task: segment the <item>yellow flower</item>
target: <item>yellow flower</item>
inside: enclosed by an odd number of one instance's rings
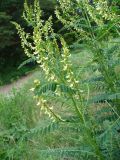
[[[76,80],[75,83],[78,84],[80,82]]]
[[[50,80],[54,80],[55,78],[55,76],[53,74],[50,78]]]
[[[41,104],[40,101],[37,103],[37,107],[38,106]]]
[[[74,85],[71,83],[70,86],[72,89]]]
[[[65,72],[67,70],[68,66],[67,64],[66,64],[63,69]]]
[[[41,84],[40,83],[40,82],[37,78],[35,81],[34,79],[34,84],[37,85]]]
[[[33,92],[35,89],[36,88],[32,88],[29,90]]]

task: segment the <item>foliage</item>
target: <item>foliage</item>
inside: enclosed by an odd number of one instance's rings
[[[78,1],[75,3],[68,0],[67,5],[63,4],[67,2],[60,0],[60,7],[62,11],[62,17],[60,12],[56,9],[56,14],[59,19],[67,26],[69,25],[69,29],[72,28],[78,33],[79,37],[79,41],[83,40],[84,38],[83,44],[85,43],[86,47],[90,49],[93,54],[94,52],[92,60],[90,64],[88,67],[92,66],[96,66],[96,71],[98,71],[100,76],[103,77],[104,82],[106,87],[106,90],[113,94],[115,92],[119,91],[119,76],[115,69],[115,68],[120,65],[115,61],[119,61],[119,45],[115,43],[114,42],[114,38],[112,41],[112,38],[120,34],[118,29],[120,24],[119,20],[119,16],[117,13],[118,9],[114,2],[109,6],[107,1],[101,1],[95,2],[92,4],[87,4],[87,1],[83,2]],[[75,12],[78,6],[81,11],[81,15]],[[72,47],[76,47],[75,43]],[[77,43],[77,48],[79,45],[79,43]],[[70,9],[72,6],[73,10]],[[71,18],[71,14],[73,15]],[[85,13],[85,17],[84,19],[84,15]],[[62,7],[65,6],[64,8]],[[118,109],[119,111],[119,106]]]
[[[9,58],[9,65],[11,62],[11,57],[15,57],[15,61],[17,59],[18,62],[17,55],[18,57],[18,53],[19,55],[19,59],[20,59],[22,54],[20,54],[19,53],[19,50],[16,49],[16,45],[17,46],[20,48],[20,45],[18,46],[19,42],[17,37],[16,36],[16,32],[13,25],[12,25],[10,21],[14,20],[18,22],[22,22],[21,21],[20,17],[22,12],[23,1],[16,2],[18,1],[16,0],[7,0],[5,1],[1,1],[0,4],[0,25],[1,23],[0,30],[0,56],[2,64],[0,67],[4,68],[5,64],[7,67],[6,63],[6,59]],[[15,53],[12,53],[14,52],[10,50],[13,49]],[[19,11],[18,9],[19,7]]]
[[[15,81],[16,80],[17,80],[23,76],[25,76],[30,73],[34,71],[36,67],[37,70],[36,65],[35,67],[32,63],[30,67],[30,63],[27,67],[27,65],[22,67],[23,68],[16,69],[13,67],[9,67],[8,69],[8,67],[5,69],[3,70],[5,71],[1,71],[0,76],[0,86],[6,85]]]
[[[10,79],[15,79],[16,77],[15,72],[18,73],[18,77],[22,72],[16,69],[23,61],[27,59],[27,55],[26,57],[20,45],[20,40],[16,32],[14,25],[12,25],[11,21],[15,21],[22,24],[27,30],[27,25],[23,22],[21,14],[22,14],[23,8],[24,0],[1,0],[0,3],[0,74],[1,72],[0,77],[1,84],[4,84],[6,80],[7,81],[10,82],[8,78],[8,73],[11,73],[9,74],[14,76],[10,76]],[[43,19],[45,19],[51,14],[53,14],[53,10],[55,3],[55,1],[45,0],[47,1],[41,0],[40,1],[41,5],[44,11],[46,12],[43,12]],[[31,64],[33,64],[33,68],[34,67],[34,63],[29,63],[31,65],[27,65],[26,67],[26,71],[27,70],[29,66],[29,70],[30,69],[32,65]],[[32,5],[32,1],[30,0],[29,1]],[[30,28],[29,31],[31,30]],[[11,67],[11,71],[10,69]],[[7,75],[6,73],[7,71]],[[6,78],[5,76],[6,74]]]
[[[26,155],[26,151],[29,146],[24,142],[27,142],[23,136],[26,132],[32,123],[31,114],[32,116],[32,108],[34,103],[29,101],[27,101],[27,105],[29,106],[26,106],[26,98],[28,97],[26,93],[25,95],[25,91],[19,91],[19,92],[14,90],[12,98],[11,97],[7,98],[0,96],[0,138],[0,159],[12,159],[12,157],[15,157],[15,159],[23,159]]]
[[[10,20],[11,20],[11,16],[7,15],[5,12],[1,12],[0,15],[0,24],[6,23],[5,24],[6,29],[5,30],[4,26],[1,25],[0,29],[0,33],[1,37],[0,35],[1,40],[0,38],[1,46],[1,48],[5,48],[5,46],[11,45],[11,42],[9,42],[9,38],[10,40],[11,38],[12,37],[14,33],[11,28],[11,26],[6,27],[8,26],[6,25],[8,25]]]
[[[120,141],[119,131],[120,127],[120,111],[119,107],[120,103],[119,82],[119,75],[117,70],[119,62],[119,45],[113,41],[119,33],[118,26],[119,28],[119,16],[114,2],[110,5],[104,0],[95,1],[92,5],[89,1],[83,1],[59,0],[60,8],[55,10],[57,18],[66,26],[69,31],[71,30],[75,31],[78,36],[80,41],[87,47],[91,54],[88,62],[83,63],[82,66],[75,66],[72,61],[72,56],[69,47],[62,36],[54,33],[52,26],[52,15],[44,22],[42,18],[42,12],[39,6],[39,1],[35,0],[33,6],[29,6],[25,1],[25,8],[23,16],[26,22],[32,27],[33,31],[32,35],[24,31],[24,29],[18,24],[14,22],[21,39],[21,44],[26,55],[30,58],[34,58],[40,66],[43,71],[44,71],[46,80],[42,82],[38,80],[34,81],[35,86],[30,91],[34,91],[37,104],[41,109],[53,122],[58,124],[60,127],[54,127],[62,131],[66,129],[69,134],[72,134],[69,130],[76,133],[78,137],[76,139],[77,143],[69,145],[69,147],[50,149],[40,150],[40,156],[50,158],[55,157],[59,158],[94,159],[102,160],[107,159],[115,160],[119,159]],[[43,132],[54,130],[50,128],[55,125],[51,125],[45,129],[43,127]],[[77,8],[83,10],[80,16],[76,11]],[[103,85],[102,89],[97,90],[95,85]],[[58,112],[57,105],[60,104],[61,112]],[[59,47],[58,42],[62,45]],[[71,47],[75,47],[76,43]],[[87,72],[87,76],[85,76],[85,72]],[[98,110],[94,108],[98,106]],[[87,79],[89,76],[92,79]],[[78,42],[77,47],[80,46]],[[42,133],[41,129],[39,133]]]

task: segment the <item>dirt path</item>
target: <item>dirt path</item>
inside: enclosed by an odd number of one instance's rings
[[[6,95],[10,93],[10,92],[13,88],[17,88],[17,89],[22,87],[28,80],[29,79],[31,78],[33,74],[32,73],[28,74],[28,75],[23,77],[16,81],[10,84],[6,85],[0,87],[0,94],[2,94]]]

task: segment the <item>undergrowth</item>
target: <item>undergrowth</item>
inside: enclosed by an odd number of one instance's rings
[[[13,82],[16,80],[20,79],[21,77],[26,75],[31,72],[36,68],[35,64],[34,66],[25,66],[19,69],[15,67],[8,67],[4,68],[4,72],[2,68],[2,70],[0,70],[0,86],[12,83]]]

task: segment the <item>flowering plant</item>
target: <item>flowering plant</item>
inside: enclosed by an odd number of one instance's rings
[[[55,33],[52,26],[52,16],[46,21],[42,21],[42,12],[39,5],[39,0],[34,0],[34,7],[29,6],[25,1],[25,10],[23,14],[24,18],[31,27],[32,25],[33,34],[26,33],[22,27],[19,24],[15,23],[17,29],[21,39],[21,43],[27,56],[35,59],[41,68],[44,72],[47,83],[43,84],[38,80],[34,80],[34,88],[30,89],[35,93],[35,97],[37,100],[37,106],[39,106],[44,113],[48,115],[53,122],[61,123],[67,125],[68,123],[76,125],[80,129],[80,133],[82,137],[81,142],[84,146],[89,146],[89,149],[84,148],[84,154],[80,149],[76,151],[80,152],[82,157],[86,157],[92,159],[104,160],[106,156],[105,154],[109,155],[106,145],[109,145],[107,139],[104,147],[104,141],[107,132],[112,130],[113,137],[116,138],[115,132],[111,128],[116,126],[116,121],[118,122],[119,118],[115,121],[113,125],[109,122],[110,127],[107,126],[103,128],[102,124],[99,123],[96,119],[96,114],[91,116],[89,107],[92,100],[97,103],[101,100],[105,101],[104,100],[104,96],[93,99],[89,99],[90,94],[88,84],[87,86],[85,82],[81,82],[82,76],[78,75],[74,69],[73,64],[71,60],[71,52],[66,42],[62,36]],[[73,1],[69,0],[59,0],[60,6],[60,10],[56,9],[55,13],[59,20],[65,25],[69,25],[69,27],[76,31],[82,38],[87,40],[87,44],[91,45],[92,51],[96,51],[93,60],[94,62],[98,62],[99,66],[99,71],[102,75],[110,91],[116,91],[115,82],[117,85],[117,80],[111,81],[114,80],[110,76],[109,71],[110,71],[106,64],[108,61],[105,54],[101,51],[101,44],[103,44],[102,39],[100,43],[97,43],[99,38],[96,32],[97,29],[99,30],[106,20],[110,20],[114,21],[117,16],[112,12],[109,13],[109,8],[105,0],[100,0],[94,3],[94,6],[91,6],[86,0],[81,2],[77,0]],[[79,22],[80,15],[76,12],[76,8],[78,9],[83,7],[82,15],[83,14],[82,20],[86,22],[81,28],[75,24]],[[70,108],[64,112],[58,113],[57,110],[56,104],[54,104],[55,98],[61,105],[61,109],[64,103],[64,109],[68,107]],[[112,95],[108,94],[108,99],[114,99],[116,95]],[[97,28],[94,32],[91,24],[93,23],[94,21],[93,27]],[[61,43],[61,48],[59,47],[58,42]],[[117,148],[116,142],[113,147]],[[99,133],[103,132],[100,138]],[[112,105],[105,99],[110,106]],[[112,73],[114,74],[114,70]]]

